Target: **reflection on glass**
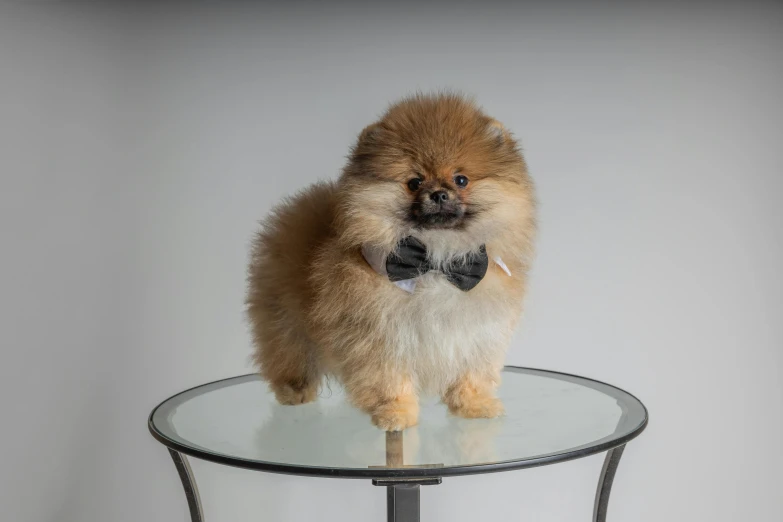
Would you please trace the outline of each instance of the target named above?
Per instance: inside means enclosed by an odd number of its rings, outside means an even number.
[[[499,394],[506,408],[506,415],[498,419],[467,420],[450,416],[437,399],[423,400],[419,425],[399,434],[388,435],[372,426],[367,416],[348,404],[340,388],[325,389],[316,402],[298,406],[280,406],[257,376],[247,376],[191,390],[164,403],[153,416],[153,423],[163,435],[192,448],[242,459],[301,466],[353,469],[466,466],[534,458],[571,451],[623,436],[639,427],[644,419],[643,409],[637,401],[620,390],[590,381],[532,370],[506,371]]]

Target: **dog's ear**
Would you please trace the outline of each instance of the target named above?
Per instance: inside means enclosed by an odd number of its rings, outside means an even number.
[[[488,134],[496,140],[499,145],[506,143],[511,141],[511,136],[507,129],[498,120],[491,119],[487,124],[486,130]]]
[[[361,144],[367,143],[368,144],[375,142],[381,133],[381,124],[377,122],[367,126],[363,129],[359,136],[358,141]]]

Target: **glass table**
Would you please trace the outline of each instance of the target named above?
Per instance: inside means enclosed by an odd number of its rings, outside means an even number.
[[[618,388],[591,379],[550,371],[506,366],[498,393],[507,412],[498,419],[465,419],[454,417],[436,399],[422,400],[419,425],[400,432],[382,432],[371,424],[368,416],[348,404],[338,384],[325,385],[317,401],[299,406],[281,406],[256,374],[226,379],[195,387],[165,400],[151,412],[148,424],[151,434],[169,449],[185,489],[192,522],[202,522],[204,518],[196,483],[186,456],[231,466],[266,472],[336,478],[371,479],[374,485],[387,487],[388,521],[419,522],[419,486],[440,484],[443,477],[505,471],[558,463],[607,451],[599,478],[593,513],[594,522],[604,522],[612,483],[625,444],[640,434],[649,420],[645,406],[634,396]]]

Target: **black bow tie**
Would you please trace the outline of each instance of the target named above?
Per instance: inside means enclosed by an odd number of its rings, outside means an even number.
[[[440,270],[439,266],[433,266],[427,258],[427,247],[417,239],[411,236],[401,240],[395,252],[389,255],[386,260],[386,269],[390,280],[394,282],[412,279],[432,270]],[[468,255],[464,262],[453,262],[444,267],[443,272],[449,282],[464,291],[468,291],[475,287],[483,278],[487,272],[488,262],[485,246],[481,245],[478,254]]]

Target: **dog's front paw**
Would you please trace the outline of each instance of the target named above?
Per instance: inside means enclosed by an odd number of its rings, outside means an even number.
[[[504,412],[504,408],[502,402],[498,398],[490,396],[475,396],[464,400],[457,404],[449,404],[449,411],[454,415],[465,418],[494,418],[502,416]]]
[[[318,385],[310,383],[303,386],[296,386],[288,383],[278,385],[274,384],[270,386],[272,389],[278,402],[282,405],[296,405],[303,404],[314,401],[317,397],[318,391]]]
[[[418,423],[419,407],[416,398],[402,398],[389,402],[377,407],[372,413],[371,417],[374,425],[383,430],[388,431],[401,431]]]

